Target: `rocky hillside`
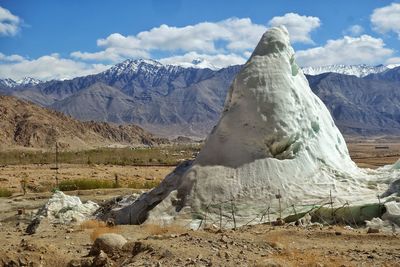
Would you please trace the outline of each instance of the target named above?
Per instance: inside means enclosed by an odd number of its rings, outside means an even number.
[[[84,149],[97,147],[114,146],[151,146],[168,142],[166,139],[157,138],[136,125],[117,125],[101,122],[81,122],[74,119],[59,112],[40,107],[29,102],[21,100],[8,96],[0,96],[0,150],[5,150],[19,148],[52,149],[57,141],[62,149]]]
[[[313,91],[325,104],[331,113],[337,125],[342,133],[353,135],[380,135],[384,134],[391,135],[400,135],[400,82],[390,82],[383,80],[372,80],[365,78],[361,78],[351,75],[346,75],[334,73],[326,73],[315,76],[306,76]]]

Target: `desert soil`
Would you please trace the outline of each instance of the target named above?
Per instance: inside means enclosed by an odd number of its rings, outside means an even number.
[[[350,229],[341,226],[305,227],[287,226],[274,227],[267,225],[249,226],[221,232],[215,229],[192,231],[177,226],[161,227],[153,225],[141,226],[118,226],[110,228],[95,225],[94,229],[82,228],[79,224],[67,225],[53,225],[44,220],[34,235],[25,235],[24,232],[35,211],[44,204],[51,195],[50,192],[34,192],[35,188],[51,188],[54,183],[54,171],[47,165],[35,165],[13,166],[0,166],[0,187],[6,187],[16,191],[11,198],[0,198],[0,266],[66,266],[72,260],[85,259],[89,261],[94,257],[86,257],[93,242],[93,237],[102,232],[116,232],[124,236],[129,242],[122,250],[108,256],[115,266],[400,266],[400,234],[382,233],[368,234],[366,228]],[[59,179],[93,178],[113,180],[116,173],[123,185],[135,180],[162,180],[174,167],[139,167],[131,166],[71,165],[61,164]],[[353,158],[359,166],[374,168],[387,164],[393,164],[400,156],[400,144],[394,143],[379,144],[379,148],[373,143],[350,143],[349,148]],[[71,195],[78,195],[83,201],[90,200],[100,203],[105,200],[118,196],[141,191],[125,188],[66,192]],[[28,181],[32,186],[25,196],[20,193],[20,177],[28,176]]]

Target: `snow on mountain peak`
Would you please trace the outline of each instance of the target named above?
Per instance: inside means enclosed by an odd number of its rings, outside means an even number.
[[[172,65],[180,66],[184,68],[196,68],[203,69],[207,68],[212,70],[216,70],[221,69],[217,67],[210,62],[204,59],[198,58],[197,59],[193,59],[192,62],[179,62]]]
[[[207,69],[217,70],[219,69],[207,60],[198,58],[189,63],[190,62],[180,62],[172,64],[163,64],[158,61],[150,59],[128,59],[120,63],[115,65],[103,73],[117,75],[138,73],[140,71],[142,72],[155,73],[161,69],[165,69],[170,72],[174,72],[178,71],[183,68],[191,68],[202,69],[209,68]]]
[[[156,71],[161,68],[166,67],[166,66],[155,60],[149,59],[128,59],[120,63],[115,65],[109,69],[104,72],[104,73],[109,74],[119,75],[126,74],[131,74],[136,73],[139,71],[150,72],[152,73]]]
[[[304,74],[312,75],[316,75],[330,72],[343,74],[348,75],[353,75],[359,77],[364,77],[370,74],[373,74],[382,72],[389,69],[391,67],[383,65],[371,66],[365,64],[353,65],[347,65],[339,64],[337,65],[332,65],[313,67],[303,67],[302,69]]]
[[[31,77],[24,77],[24,78],[16,82],[19,85],[36,85],[40,83],[42,83],[42,81]]]
[[[400,64],[390,64],[386,66],[388,69],[392,69],[400,66]]]
[[[23,79],[16,81],[12,79],[8,78],[4,79],[0,79],[0,84],[7,87],[11,87],[24,86],[33,86],[43,82],[42,81],[31,77],[24,77]]]

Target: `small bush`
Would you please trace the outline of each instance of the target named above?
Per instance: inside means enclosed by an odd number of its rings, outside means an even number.
[[[5,188],[0,188],[0,197],[10,197],[12,194],[13,193],[9,190]]]
[[[114,188],[116,187],[115,183],[107,180],[89,179],[75,179],[73,180],[67,180],[60,182],[59,187],[61,191],[84,190],[94,189],[105,188]]]

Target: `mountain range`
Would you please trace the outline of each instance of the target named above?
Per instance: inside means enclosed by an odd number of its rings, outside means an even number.
[[[105,121],[119,124],[134,123],[158,135],[171,137],[181,135],[202,138],[209,132],[219,119],[229,87],[241,66],[231,66],[217,70],[208,68],[165,65],[153,60],[127,60],[101,73],[62,81],[35,82],[13,85],[11,81],[0,80],[0,94],[12,95],[58,111],[83,121]],[[350,66],[338,65],[333,66],[303,69],[308,80],[312,89],[324,102],[333,116],[338,126],[344,134],[381,135],[400,135],[400,67],[392,66],[382,66],[371,67],[364,65]]]

